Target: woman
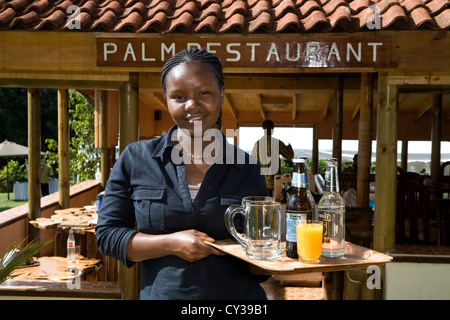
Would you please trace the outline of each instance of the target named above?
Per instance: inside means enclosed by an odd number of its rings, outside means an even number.
[[[237,148],[228,144],[222,133],[214,129],[219,121],[224,97],[224,86],[221,60],[204,50],[194,49],[181,52],[168,60],[162,71],[162,86],[166,96],[168,109],[176,125],[170,129],[167,135],[153,140],[136,142],[126,147],[114,167],[107,184],[96,229],[98,247],[102,253],[117,258],[130,268],[135,262],[141,261],[141,299],[266,299],[265,293],[249,272],[248,265],[219,251],[206,243],[230,237],[224,224],[224,211],[232,204],[239,204],[243,196],[251,195],[267,195],[264,178],[260,173],[259,165],[249,163],[249,156],[245,153],[245,163],[237,160]]]

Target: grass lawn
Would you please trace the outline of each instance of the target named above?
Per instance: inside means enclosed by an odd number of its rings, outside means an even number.
[[[16,201],[12,200],[13,198],[13,194],[12,191],[9,195],[10,200],[8,200],[8,194],[6,193],[0,193],[0,211],[4,211],[17,206],[18,206],[28,202],[26,201]]]

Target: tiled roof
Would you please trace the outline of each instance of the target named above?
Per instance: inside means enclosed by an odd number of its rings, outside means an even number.
[[[377,1],[365,0],[148,0],[144,1],[122,0],[35,0],[0,0],[0,30],[54,30],[59,31],[68,30],[110,32],[147,32],[163,34],[172,33],[211,33],[215,34],[232,33],[295,33],[339,31],[352,32],[378,29],[407,30],[448,30],[450,25],[450,0],[381,0]]]

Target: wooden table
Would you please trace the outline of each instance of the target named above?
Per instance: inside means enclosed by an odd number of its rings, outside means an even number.
[[[50,257],[46,257],[34,258],[34,263],[28,266],[25,266],[17,269],[11,274],[9,278],[15,280],[19,280],[34,281],[43,280],[57,282],[65,282],[73,279],[78,275],[82,281],[93,281],[98,279],[97,271],[100,267],[101,260],[97,259],[86,259],[82,257],[75,262],[68,261],[67,258],[54,256]],[[78,268],[79,271],[74,272],[74,268]]]
[[[47,230],[55,230],[54,243],[54,255],[65,257],[67,253],[67,247],[66,247],[69,228],[74,231],[76,245],[80,245],[80,254],[89,259],[101,259],[103,266],[99,281],[117,281],[117,264],[115,259],[101,254],[98,250],[96,243],[95,228],[97,216],[96,208],[71,208],[55,210],[55,214],[48,218],[40,218],[28,222],[36,228]]]
[[[55,210],[55,214],[48,218],[38,218],[34,220],[29,221],[30,224],[37,228],[42,229],[53,229],[61,231],[68,231],[69,229],[73,229],[75,233],[84,233],[85,230],[90,229],[95,227],[95,224],[93,223],[96,219],[97,212],[96,209],[74,208]]]

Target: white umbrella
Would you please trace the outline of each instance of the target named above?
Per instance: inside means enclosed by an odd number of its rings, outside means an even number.
[[[10,142],[5,139],[5,141],[1,143],[0,144],[0,158],[6,158],[22,156],[27,156],[28,154],[28,147],[23,146],[15,143],[14,142]],[[8,201],[9,199],[9,178],[8,161],[7,163],[7,183]]]

